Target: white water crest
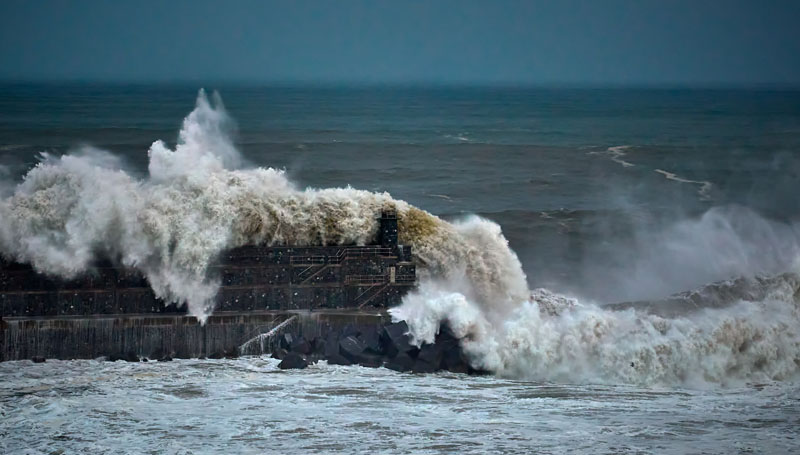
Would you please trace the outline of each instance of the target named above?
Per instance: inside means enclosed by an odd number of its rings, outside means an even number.
[[[185,118],[174,150],[160,140],[153,143],[149,150],[148,178],[138,179],[125,171],[121,161],[109,152],[86,148],[61,156],[41,155],[41,161],[0,202],[0,254],[8,259],[29,263],[42,273],[69,279],[88,272],[98,259],[108,258],[123,266],[136,268],[145,275],[156,295],[168,302],[187,304],[189,312],[203,321],[213,312],[213,300],[220,286],[207,272],[222,251],[247,244],[286,245],[325,245],[366,244],[375,240],[380,212],[388,208],[398,211],[401,243],[412,245],[422,276],[467,276],[470,295],[489,301],[514,301],[524,296],[524,278],[518,263],[506,269],[511,254],[497,224],[476,218],[454,225],[388,195],[348,188],[300,189],[287,179],[284,171],[271,168],[242,168],[244,161],[230,138],[232,124],[218,95],[210,97],[200,90],[195,109]]]
[[[780,286],[763,301],[740,301],[722,309],[709,308],[683,316],[670,318],[635,310],[609,310],[593,304],[586,304],[541,290],[536,291],[530,300],[522,302],[501,321],[459,293],[443,291],[424,285],[419,292],[408,297],[402,306],[394,310],[393,315],[408,322],[415,340],[432,342],[441,322],[446,322],[459,337],[474,366],[492,371],[504,376],[553,381],[653,384],[701,387],[710,384],[734,385],[749,381],[786,380],[796,378],[800,364],[800,309],[797,302],[798,282],[796,277]]]
[[[42,161],[0,199],[0,253],[5,258],[32,264],[39,272],[70,279],[90,270],[97,259],[108,259],[143,272],[158,297],[183,304],[203,322],[212,312],[219,283],[209,276],[209,268],[224,250],[248,244],[285,245],[327,245],[366,244],[375,240],[380,212],[388,207],[398,212],[400,243],[412,246],[421,281],[419,290],[407,296],[392,316],[407,321],[417,342],[432,341],[442,322],[447,322],[458,336],[473,365],[502,375],[543,380],[661,384],[697,384],[789,379],[796,376],[800,363],[800,317],[797,275],[787,275],[759,299],[736,298],[728,304],[668,317],[635,308],[610,309],[543,290],[529,291],[522,266],[496,223],[473,215],[450,223],[388,195],[347,188],[297,188],[280,169],[248,168],[230,138],[232,124],[218,96],[207,97],[201,90],[194,110],[185,118],[174,149],[158,140],[149,148],[148,176],[139,180],[124,170],[123,163],[109,152],[87,148],[62,156],[42,155]],[[769,245],[797,245],[780,240],[797,234],[793,229],[772,231]],[[742,250],[738,241],[724,244],[724,251],[758,251],[758,242]],[[693,229],[678,230],[681,239],[692,237]],[[690,256],[692,264],[702,264],[705,258]]]
[[[460,339],[473,367],[492,371],[503,376],[550,381],[652,384],[702,387],[712,384],[735,385],[747,382],[797,379],[800,369],[800,274],[789,272],[768,278],[747,277],[706,286],[694,292],[682,293],[661,302],[644,302],[604,306],[540,289],[532,290],[527,298],[514,301],[513,293],[498,302],[474,297],[464,285],[469,279],[432,280],[421,284],[419,290],[407,296],[401,306],[391,310],[394,320],[406,320],[415,341],[431,343],[445,322]],[[524,279],[520,268],[518,273],[505,273],[504,278],[516,284],[507,285],[519,289]],[[505,257],[504,271],[514,271],[520,266],[511,251]],[[709,267],[716,259],[708,257]]]
[[[617,268],[599,274],[608,278],[604,286],[618,286],[618,292],[649,301],[626,305],[602,305],[588,297],[568,297],[543,289],[527,290],[521,264],[503,240],[491,245],[495,249],[491,263],[499,272],[491,278],[510,292],[493,296],[473,294],[468,276],[428,280],[391,312],[395,320],[406,320],[416,343],[433,342],[441,324],[446,323],[462,341],[473,367],[488,370],[504,376],[550,381],[652,384],[702,387],[711,384],[733,385],[753,381],[796,380],[800,375],[800,224],[769,220],[742,206],[720,206],[711,208],[699,215],[680,218],[656,230],[641,230],[619,255]],[[653,307],[652,300],[676,291],[675,286],[693,286],[740,277],[734,281],[725,281],[676,296]],[[471,222],[494,224],[484,219]],[[492,232],[490,227],[482,227],[481,232]]]
[[[518,290],[525,288],[524,274],[514,253],[503,242],[496,242],[493,264],[500,264],[502,287],[513,291],[494,299],[472,294],[467,277],[436,279],[421,283],[419,290],[407,296],[400,307],[391,310],[394,320],[406,320],[416,343],[431,342],[445,322],[459,338],[474,367],[509,377],[562,382],[590,382],[703,387],[713,384],[735,385],[747,382],[797,380],[800,374],[800,231],[797,224],[766,220],[752,211],[739,207],[714,207],[699,216],[680,219],[656,233],[640,234],[623,257],[631,256],[627,277],[615,277],[605,285],[639,288],[638,294],[669,288],[669,283],[702,283],[739,277],[675,296],[658,304],[654,301],[605,306],[586,298],[573,298],[537,288],[520,299]]]

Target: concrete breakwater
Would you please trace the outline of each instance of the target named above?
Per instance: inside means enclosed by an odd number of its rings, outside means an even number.
[[[309,339],[325,338],[329,332],[338,332],[350,326],[359,331],[380,327],[391,318],[383,311],[316,311],[299,310],[295,311],[270,311],[239,313],[216,312],[202,326],[193,316],[173,314],[137,314],[99,315],[76,317],[6,317],[0,320],[0,361],[39,358],[71,359],[100,357],[133,359],[146,358],[152,359],[216,357],[268,353],[274,350],[282,333],[287,332]],[[278,327],[282,326],[269,337],[264,337],[256,344],[251,343],[243,353],[242,347],[249,341]]]
[[[485,373],[471,367],[462,350],[459,341],[445,325],[440,328],[434,343],[413,344],[406,321],[392,323],[386,311],[294,311],[229,314],[215,314],[202,326],[193,316],[140,314],[96,317],[28,318],[5,318],[0,323],[0,361],[30,359],[38,362],[48,358],[63,359],[86,359],[104,357],[109,360],[169,360],[173,358],[217,358],[269,354],[281,360],[280,368],[304,368],[323,359],[330,364],[389,368],[394,370],[427,373],[441,370],[474,374]]]
[[[207,268],[208,279],[218,284],[217,294],[209,304],[214,311],[203,312],[199,320],[187,305],[160,299],[144,272],[107,260],[97,260],[88,271],[71,278],[45,274],[32,265],[0,256],[0,361],[36,358],[93,358],[102,356],[127,359],[190,358],[272,352],[275,341],[285,330],[310,340],[325,337],[328,332],[353,327],[360,331],[379,326],[389,320],[386,309],[400,303],[404,295],[416,287],[416,269],[410,246],[398,244],[398,219],[395,210],[381,211],[374,242],[370,244],[290,246],[246,245],[225,251]]]

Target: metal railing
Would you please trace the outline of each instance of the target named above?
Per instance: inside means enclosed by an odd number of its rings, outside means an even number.
[[[395,283],[402,283],[400,284],[412,283],[412,284],[416,282],[416,275],[412,274],[398,274],[395,278]]]
[[[387,247],[377,246],[363,246],[359,247],[354,247],[342,248],[337,251],[336,255],[313,255],[291,256],[289,262],[293,265],[328,264],[339,264],[347,259],[353,258],[374,257],[392,255],[392,249]]]
[[[372,275],[350,275],[346,276],[345,281],[345,285],[371,285],[387,283],[389,281],[387,276],[383,274],[376,274]]]
[[[350,249],[346,250],[345,259],[361,257],[373,257],[393,254],[391,248],[385,247],[357,247],[359,248]]]

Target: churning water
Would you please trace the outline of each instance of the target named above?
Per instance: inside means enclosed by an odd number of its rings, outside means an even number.
[[[387,206],[398,210],[402,243],[412,245],[423,282],[392,314],[408,321],[416,340],[431,340],[442,320],[452,326],[474,366],[494,371],[496,376],[402,375],[385,370],[316,366],[302,372],[280,372],[269,359],[128,364],[87,361],[1,364],[2,434],[6,451],[162,452],[381,451],[686,453],[789,452],[798,447],[800,346],[800,159],[800,95],[794,92],[405,89],[392,90],[231,88],[223,92],[238,129],[220,101],[201,93],[173,143],[170,138],[197,92],[181,87],[4,86],[0,92],[0,254],[33,263],[41,272],[69,276],[85,271],[99,255],[142,270],[159,296],[185,303],[202,320],[218,285],[205,268],[221,250],[248,243],[365,243],[375,235],[377,213]],[[673,293],[697,288],[701,290],[666,299]]]
[[[800,422],[800,390],[797,385],[767,384],[704,391],[675,388],[645,388],[628,385],[579,385],[535,382],[449,374],[411,375],[380,369],[318,365],[299,371],[278,370],[276,359],[244,358],[236,360],[177,360],[173,362],[132,364],[91,361],[6,362],[0,365],[1,447],[5,453],[47,454],[59,448],[66,453],[122,454],[129,453],[410,453],[652,453],[681,454],[790,453],[798,447],[797,427]]]

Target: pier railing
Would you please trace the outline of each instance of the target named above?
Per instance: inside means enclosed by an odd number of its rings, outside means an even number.
[[[392,249],[387,247],[375,246],[365,246],[361,247],[355,247],[343,248],[337,251],[336,255],[306,255],[290,256],[290,263],[293,265],[330,264],[339,264],[348,259],[357,258],[387,256],[392,255]]]
[[[357,285],[361,286],[374,285],[388,283],[389,281],[388,277],[383,274],[377,274],[373,275],[348,275],[345,279],[345,285]]]
[[[348,285],[361,285],[359,286],[382,284],[386,283],[391,284],[389,275],[385,274],[374,274],[370,275],[348,275],[345,279],[345,284]],[[400,274],[395,276],[394,284],[414,284],[416,281],[416,276],[413,274]]]

